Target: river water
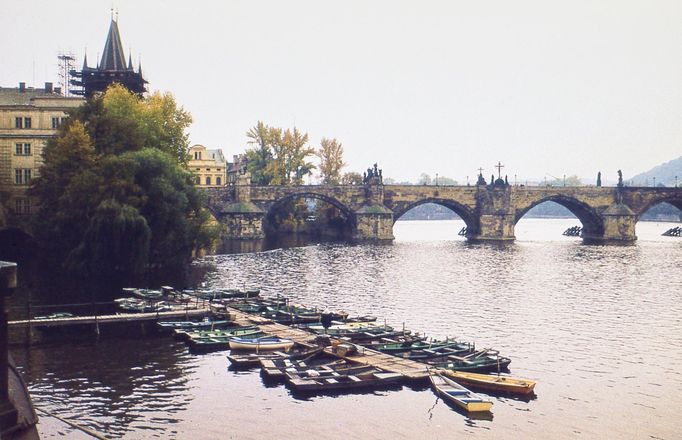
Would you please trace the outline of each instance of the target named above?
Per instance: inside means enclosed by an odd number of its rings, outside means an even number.
[[[264,386],[258,371],[230,372],[224,353],[193,355],[172,338],[156,337],[58,343],[15,349],[12,353],[25,375],[36,405],[114,438],[354,439],[526,438],[681,438],[682,429],[682,239],[659,236],[674,223],[638,223],[638,242],[632,246],[589,246],[560,234],[578,220],[523,219],[516,227],[517,242],[503,246],[467,243],[456,235],[463,225],[460,221],[397,221],[393,246],[326,244],[246,254],[209,256],[197,264],[210,267],[205,282],[210,286],[261,286],[264,292],[282,294],[307,305],[346,310],[352,314],[373,314],[395,326],[403,326],[436,337],[453,336],[476,343],[478,347],[494,347],[512,359],[511,374],[537,380],[536,399],[527,401],[495,396],[491,420],[472,419],[448,407],[429,390],[404,387],[398,390],[297,399],[283,386]],[[45,417],[39,426],[44,438],[80,438],[77,432]]]

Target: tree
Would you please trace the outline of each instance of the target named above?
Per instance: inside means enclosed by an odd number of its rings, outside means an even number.
[[[343,160],[343,149],[342,144],[335,139],[322,138],[320,147],[316,153],[316,154],[320,159],[320,164],[319,169],[323,185],[324,184],[337,185],[341,180],[341,169],[346,165]]]
[[[127,151],[154,148],[163,151],[181,163],[186,163],[187,159],[188,136],[186,130],[192,121],[191,115],[178,105],[171,94],[157,92],[144,99],[130,92],[124,87],[118,84],[112,84],[104,94],[91,98],[71,115],[73,119],[82,121],[92,139],[96,139],[95,148],[99,154],[119,154]]]
[[[583,184],[580,178],[575,175],[571,175],[560,179],[556,178],[552,181],[548,182],[548,185],[557,187],[560,186],[567,186],[573,187],[574,186],[582,186]]]
[[[271,163],[273,159],[272,145],[279,136],[277,136],[278,132],[274,129],[266,125],[262,121],[258,121],[256,125],[250,129],[246,134],[249,139],[248,144],[254,145],[254,148],[246,150],[247,164],[247,168],[251,175],[251,181],[258,185],[269,185],[273,178],[272,174]]]
[[[308,157],[316,153],[312,147],[307,146],[308,141],[308,137],[307,133],[301,133],[295,126],[293,130],[288,129],[281,135],[281,129],[273,129],[273,159],[270,164],[270,170],[273,176],[271,183],[277,185],[299,185],[303,183],[303,177],[310,174],[315,167],[315,165],[307,161]]]
[[[359,185],[363,184],[363,178],[361,174],[357,172],[348,172],[343,175],[341,179],[341,183],[345,185]]]
[[[201,195],[191,183],[191,175],[186,166],[187,137],[184,132],[192,118],[178,107],[170,94],[155,94],[143,100],[119,86],[112,86],[102,95],[88,99],[84,107],[76,111],[55,137],[49,141],[44,150],[45,163],[40,177],[34,180],[31,193],[39,198],[40,210],[35,218],[34,233],[40,244],[67,269],[75,274],[101,279],[123,280],[152,268],[176,268],[188,262],[195,249],[208,246],[217,232],[208,226],[209,214],[202,208]]]
[[[417,183],[419,185],[431,185],[432,181],[432,180],[430,175],[426,173],[422,173],[419,178],[419,179]]]

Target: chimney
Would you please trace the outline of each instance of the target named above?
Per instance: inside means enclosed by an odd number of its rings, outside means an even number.
[[[20,82],[19,85],[19,91],[23,93],[26,89],[26,83],[24,82]]]
[[[53,93],[53,83],[51,82],[45,82],[45,88],[44,86],[45,92],[46,93]]]

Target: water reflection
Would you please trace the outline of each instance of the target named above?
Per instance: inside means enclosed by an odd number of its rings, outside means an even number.
[[[124,436],[133,431],[147,430],[165,432],[165,424],[178,422],[174,415],[186,409],[193,398],[189,385],[190,378],[195,368],[182,345],[172,344],[159,351],[157,340],[145,339],[102,342],[84,341],[76,345],[44,345],[12,350],[18,364],[24,366],[23,373],[37,407],[48,408],[54,413],[112,437]]]

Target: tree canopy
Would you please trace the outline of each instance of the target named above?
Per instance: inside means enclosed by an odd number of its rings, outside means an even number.
[[[252,182],[259,185],[295,185],[302,184],[304,177],[310,174],[317,167],[307,159],[316,153],[313,147],[308,146],[308,134],[300,132],[297,128],[282,130],[281,128],[271,127],[260,121],[247,132],[248,143],[254,146],[246,151],[247,161],[247,167],[251,175]]]
[[[88,99],[85,105],[73,112],[69,121],[45,147],[41,176],[34,180],[31,191],[39,200],[40,205],[34,226],[35,236],[44,248],[68,269],[82,275],[123,278],[144,272],[153,267],[178,267],[190,260],[193,250],[208,245],[217,232],[207,226],[211,215],[202,207],[200,194],[192,184],[192,176],[186,167],[188,144],[186,130],[191,121],[190,115],[177,105],[172,95],[157,93],[142,99],[116,84],[103,94]]]
[[[320,165],[319,169],[321,179],[323,184],[339,184],[341,180],[341,169],[346,165],[343,159],[343,149],[342,144],[335,139],[322,138],[320,147],[316,153],[320,160]]]

